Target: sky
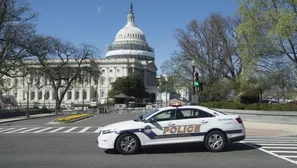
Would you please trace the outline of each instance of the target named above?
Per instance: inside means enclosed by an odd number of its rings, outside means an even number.
[[[103,58],[106,52],[106,46],[112,44],[118,31],[125,26],[130,8],[132,2],[136,26],[141,29],[145,34],[148,44],[155,49],[155,62],[158,69],[158,75],[160,72],[160,67],[164,61],[169,59],[174,51],[179,49],[174,34],[176,29],[185,27],[191,20],[196,19],[199,23],[210,14],[214,12],[219,12],[226,16],[237,14],[237,7],[236,0],[151,0],[149,1],[139,0],[54,0],[28,0],[32,9],[38,13],[38,18],[35,22],[37,25],[37,33],[52,36],[65,41],[69,41],[77,45],[83,43],[93,45],[100,50],[100,57]]]

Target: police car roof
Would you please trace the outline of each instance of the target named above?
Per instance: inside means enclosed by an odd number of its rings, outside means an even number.
[[[178,106],[170,106],[158,108],[158,111],[167,110],[179,108],[190,108],[199,109],[207,112],[214,113],[219,114],[217,113],[221,114],[226,115],[226,114],[220,111],[219,111],[205,107],[206,106],[192,105],[182,105]]]
[[[203,110],[201,109],[207,110],[211,110],[208,108],[203,106],[195,105],[182,105],[180,106],[170,106],[158,108],[160,110],[166,110],[178,108],[193,108],[200,109]]]

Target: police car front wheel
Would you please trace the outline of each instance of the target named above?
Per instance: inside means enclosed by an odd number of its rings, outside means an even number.
[[[221,131],[220,131],[214,130],[216,131],[212,131],[208,134],[207,135],[205,139],[205,146],[209,151],[213,152],[217,152],[221,151],[225,147],[226,139],[226,138],[223,132]]]
[[[127,133],[123,133],[125,134],[120,135],[116,142],[116,147],[118,151],[122,154],[132,154],[136,153],[139,149],[140,147],[140,143],[138,137],[133,134]]]

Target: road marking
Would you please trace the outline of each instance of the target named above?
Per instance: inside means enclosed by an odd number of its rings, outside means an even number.
[[[72,131],[78,127],[74,127],[72,128],[71,128],[66,131],[64,131],[64,133],[68,133]]]
[[[11,133],[19,131],[26,129],[28,128],[19,128],[21,129],[17,129],[7,132],[4,133]]]
[[[261,141],[270,142],[296,142],[296,139],[290,139],[292,140],[286,139],[279,139],[275,140],[265,139],[249,139],[247,140],[243,140],[245,141],[252,142],[256,141],[254,142],[263,142]]]
[[[51,129],[53,127],[47,127],[49,128],[42,129],[34,132],[34,133],[38,133]]]
[[[297,164],[297,162],[282,156],[276,154],[270,151],[268,151],[264,149],[261,148],[257,148],[257,147],[251,144],[248,144],[241,141],[241,143],[243,143],[251,147],[259,150],[268,154],[272,155],[276,157],[287,161],[294,164]]]
[[[78,132],[81,133],[88,131],[87,130],[91,128],[92,127],[87,127]]]
[[[292,158],[297,158],[297,155],[293,156],[292,154],[292,156],[288,155],[284,155],[281,157]]]
[[[244,140],[244,142],[255,143],[272,143],[272,142],[276,144],[286,143],[284,144],[288,143],[297,144],[297,141],[295,140],[286,141],[274,140],[276,141],[272,140],[258,140],[256,141]]]
[[[297,144],[263,144],[259,143],[261,144],[256,144],[254,145],[268,146],[297,146]]]
[[[40,128],[38,127],[34,128],[24,131],[18,133],[26,133],[30,131],[32,131]]]
[[[66,127],[61,127],[59,128],[58,128],[49,132],[49,133],[53,133],[63,129]]]
[[[10,128],[2,130],[0,132],[3,132],[15,129],[16,128]]]
[[[296,153],[297,155],[297,151],[271,151],[269,152],[278,153]]]
[[[99,133],[101,131],[102,127],[100,127],[93,132],[95,133]]]
[[[265,149],[297,149],[297,147],[270,147],[269,147],[266,146],[261,148]]]

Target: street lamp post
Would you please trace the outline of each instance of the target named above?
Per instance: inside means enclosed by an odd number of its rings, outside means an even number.
[[[166,107],[167,105],[168,99],[167,95],[168,97],[168,92],[167,94],[168,90],[168,76],[166,75],[164,76],[165,80],[165,82],[166,86],[165,84],[166,90],[165,88],[166,92]]]
[[[195,103],[195,99],[196,95],[195,90],[194,80],[195,76],[194,77],[195,69],[195,63],[194,58],[191,62],[192,70],[192,76],[193,74],[192,81],[193,94],[192,99],[192,103]]]
[[[191,61],[192,71],[192,76],[193,74],[192,80],[193,94],[194,96],[195,94],[195,89],[194,80],[195,66],[195,61],[193,60]]]
[[[27,118],[31,117],[29,115],[29,100],[30,86],[31,85],[30,81],[28,81],[27,86],[27,105],[26,114],[26,118]]]

